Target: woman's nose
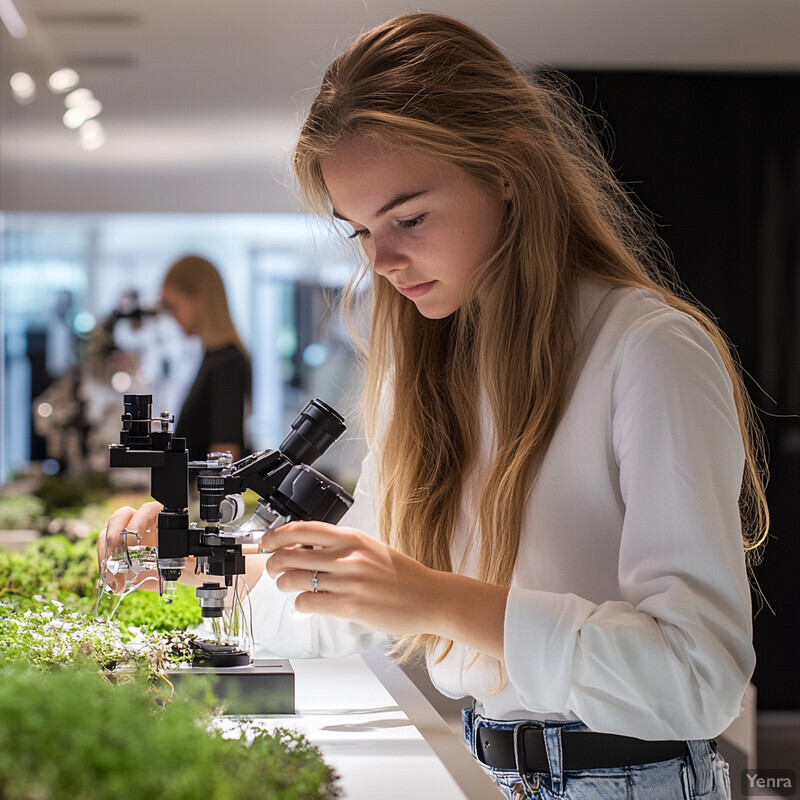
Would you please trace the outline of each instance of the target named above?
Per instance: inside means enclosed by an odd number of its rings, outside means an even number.
[[[374,235],[368,240],[372,252],[366,252],[372,263],[372,269],[380,275],[387,277],[393,273],[408,266],[408,259],[403,248],[396,238],[391,235],[382,234],[378,236]]]
[[[408,266],[408,260],[400,248],[390,240],[381,240],[375,239],[373,242],[374,251],[372,254],[372,266],[374,271],[380,275],[386,277]]]

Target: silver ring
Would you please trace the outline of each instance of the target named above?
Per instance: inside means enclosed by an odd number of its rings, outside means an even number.
[[[318,593],[318,571],[314,571],[313,575],[311,579],[311,584],[313,593]]]

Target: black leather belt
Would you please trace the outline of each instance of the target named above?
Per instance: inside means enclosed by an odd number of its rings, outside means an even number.
[[[685,741],[650,741],[617,735],[579,731],[562,731],[562,771],[575,771],[610,768],[659,762],[689,755],[689,750]],[[478,759],[484,764],[495,769],[514,770],[524,773],[550,772],[542,728],[534,723],[522,723],[514,729],[500,730],[478,726],[476,733],[476,750]]]

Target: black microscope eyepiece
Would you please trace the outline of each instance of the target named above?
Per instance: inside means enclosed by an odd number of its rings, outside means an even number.
[[[291,461],[296,464],[310,464],[320,457],[346,429],[343,417],[330,406],[316,398],[308,403],[292,423],[292,430],[281,444],[279,450]]]

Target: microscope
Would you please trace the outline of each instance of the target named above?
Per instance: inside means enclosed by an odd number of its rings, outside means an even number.
[[[169,599],[189,557],[195,558],[195,570],[208,577],[196,591],[202,615],[215,634],[211,640],[199,640],[195,666],[214,668],[248,667],[253,662],[246,643],[252,644],[248,616],[243,606],[236,607],[246,590],[243,545],[258,541],[265,530],[296,520],[315,520],[337,524],[354,500],[343,488],[310,466],[345,430],[344,418],[318,398],[309,402],[292,423],[291,430],[277,450],[262,450],[234,462],[229,453],[210,453],[205,461],[189,461],[185,438],[174,436],[170,429],[175,418],[167,412],[152,417],[152,395],[125,394],[119,443],[109,445],[110,467],[150,469],[151,496],[164,506],[158,517],[158,543],[155,555],[160,594]],[[202,525],[188,521],[189,474],[195,474]],[[250,489],[260,498],[249,521],[236,527],[245,507],[240,493]],[[236,630],[224,630],[223,619],[227,595],[233,589]]]

